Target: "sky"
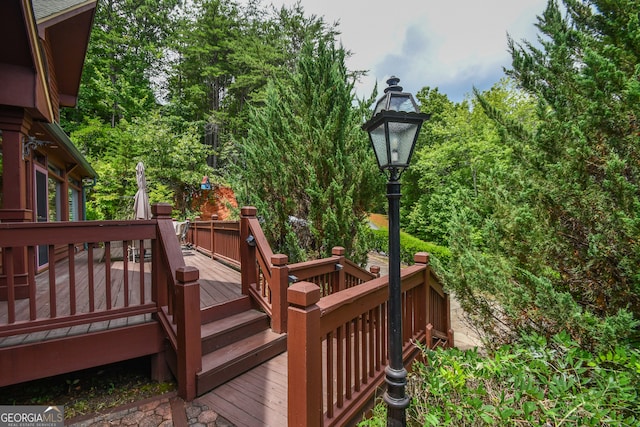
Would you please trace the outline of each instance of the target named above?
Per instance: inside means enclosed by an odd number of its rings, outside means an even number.
[[[345,48],[354,54],[346,61],[349,70],[369,70],[368,74],[355,87],[359,97],[369,97],[377,81],[379,95],[386,86],[387,77],[394,75],[400,78],[404,91],[414,93],[426,86],[438,89],[453,101],[460,102],[476,88],[482,91],[488,89],[504,76],[503,67],[510,67],[511,59],[507,49],[507,33],[516,41],[526,40],[534,42],[537,36],[536,19],[544,10],[547,0],[397,0],[393,1],[367,0],[300,0],[307,15],[323,16],[328,23],[339,22],[340,40]],[[275,6],[292,5],[297,0],[270,0]]]

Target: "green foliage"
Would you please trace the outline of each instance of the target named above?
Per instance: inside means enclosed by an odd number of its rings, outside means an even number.
[[[414,255],[419,252],[427,252],[438,260],[441,264],[446,265],[450,257],[450,252],[448,248],[431,243],[423,241],[406,233],[401,231],[400,236],[401,256],[401,262],[410,265],[414,263]],[[370,249],[382,252],[388,252],[389,243],[388,242],[388,230],[385,229],[371,230],[374,237]]]
[[[240,157],[232,176],[235,191],[242,204],[253,204],[265,220],[263,228],[275,250],[287,254],[291,261],[329,256],[333,246],[345,247],[350,258],[360,262],[366,258],[367,246],[363,243],[368,235],[367,213],[378,194],[375,187],[382,182],[365,135],[359,127],[367,110],[363,104],[354,108],[353,78],[345,67],[345,50],[336,47],[332,37],[307,41],[303,46],[295,72],[289,73],[286,78],[274,80],[267,88],[265,105],[251,105],[248,133],[242,144]]]
[[[284,77],[295,68],[304,41],[333,36],[335,29],[316,16],[307,17],[300,3],[279,9],[263,7],[260,1],[250,1],[243,5],[232,2],[216,0],[198,0],[185,6],[185,11],[177,22],[172,44],[176,59],[171,66],[167,90],[171,114],[180,116],[187,121],[200,123],[205,130],[204,143],[211,146],[213,151],[208,163],[223,174],[235,158],[238,144],[246,134],[250,119],[248,105],[260,106],[266,101],[266,87],[269,80]]]
[[[113,126],[120,120],[142,116],[156,107],[156,88],[154,83],[162,72],[162,60],[168,35],[171,30],[170,17],[179,0],[105,0],[98,3],[83,73],[77,108],[62,110],[64,126],[70,132],[76,130],[87,117],[96,118]]]
[[[411,167],[403,175],[403,228],[414,236],[446,246],[449,242],[451,222],[455,212],[465,209],[472,202],[479,219],[491,211],[491,206],[485,206],[475,202],[494,190],[491,184],[493,174],[510,169],[510,148],[501,143],[499,129],[476,101],[454,104],[435,89],[424,88],[416,95],[421,103],[421,109],[432,114],[431,119],[424,124]],[[513,119],[533,125],[533,103],[513,88],[512,82],[504,80],[482,95],[496,104],[508,110]]]
[[[542,336],[532,335],[513,345],[500,347],[489,357],[482,356],[476,350],[464,351],[453,349],[432,351],[422,348],[425,363],[416,361],[408,380],[407,391],[412,399],[407,412],[408,426],[529,426],[533,425],[630,426],[640,424],[640,398],[637,391],[640,386],[640,350],[619,347],[600,354],[595,354],[585,351],[565,333],[554,336],[548,341]],[[359,425],[377,425],[373,420]]]
[[[490,346],[514,340],[519,335],[534,332],[548,336],[565,330],[585,348],[600,351],[638,338],[640,307],[640,241],[640,143],[637,120],[640,110],[638,86],[640,54],[638,50],[640,4],[632,1],[615,2],[566,0],[561,8],[556,1],[551,1],[537,23],[540,34],[538,44],[509,41],[514,67],[507,73],[526,94],[525,107],[535,101],[535,117],[514,115],[514,108],[489,93],[476,94],[475,104],[490,119],[495,148],[500,146],[501,157],[479,177],[477,195],[451,186],[457,199],[447,227],[448,241],[452,254],[449,270],[442,276],[480,328],[485,331]]]
[[[186,127],[179,135],[171,128],[172,118],[153,113],[144,119],[122,120],[114,127],[109,124],[102,124],[97,120],[88,120],[86,124],[71,135],[73,140],[80,141],[79,145],[86,153],[96,171],[100,177],[95,186],[88,191],[87,206],[87,219],[130,219],[133,214],[133,202],[137,187],[135,168],[138,161],[142,161],[145,167],[150,203],[173,202],[178,214],[183,217],[190,206],[190,200],[199,187],[200,181],[203,175],[208,175],[209,170],[206,165],[207,147],[200,143],[196,130],[192,127]]]

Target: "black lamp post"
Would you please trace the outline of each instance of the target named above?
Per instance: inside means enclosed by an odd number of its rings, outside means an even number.
[[[388,87],[384,90],[385,95],[378,100],[372,118],[361,127],[368,132],[380,168],[383,173],[388,172],[387,195],[389,206],[389,289],[388,316],[388,341],[389,363],[385,371],[387,386],[384,398],[388,408],[387,426],[406,426],[406,409],[409,404],[409,398],[405,394],[406,374],[402,357],[402,328],[401,305],[399,200],[401,196],[399,178],[403,171],[408,167],[422,123],[429,118],[428,114],[418,112],[417,106],[411,94],[402,92],[402,87],[398,85],[400,79],[393,76],[387,80]]]

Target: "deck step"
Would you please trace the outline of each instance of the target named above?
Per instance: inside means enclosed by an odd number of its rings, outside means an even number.
[[[257,310],[247,310],[216,321],[205,324],[201,326],[202,350],[202,354],[205,355],[252,335],[256,334],[269,328],[269,317],[264,313]]]
[[[202,359],[202,371],[197,374],[197,394],[201,395],[272,358],[286,351],[287,343],[285,334],[279,334],[267,329],[230,344],[215,351],[204,355]]]

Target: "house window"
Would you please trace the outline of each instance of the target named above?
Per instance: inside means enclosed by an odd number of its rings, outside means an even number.
[[[48,183],[48,207],[49,221],[61,221],[61,205],[60,207],[61,200],[60,193],[61,185],[60,181],[53,177],[49,176]]]
[[[76,221],[80,220],[80,209],[79,211],[80,205],[79,201],[80,199],[80,195],[79,191],[75,189],[70,187],[68,191],[68,197],[69,217],[69,221]]]

